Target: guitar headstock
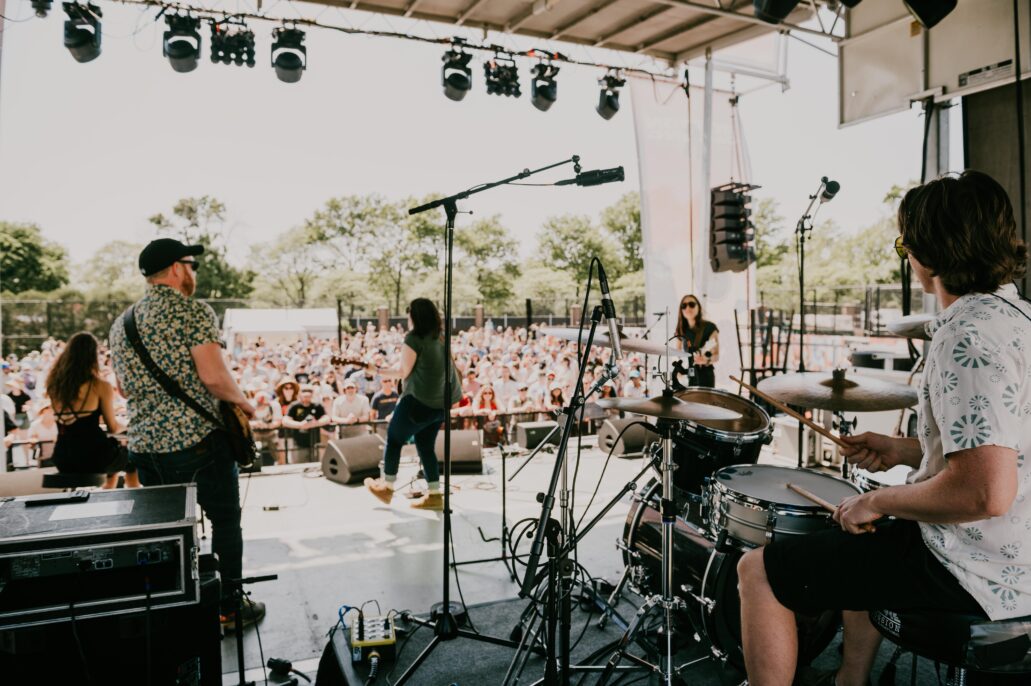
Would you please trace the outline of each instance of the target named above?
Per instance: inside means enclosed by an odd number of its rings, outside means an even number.
[[[330,358],[330,364],[334,366],[355,365],[364,367],[367,362],[360,357],[334,356]]]

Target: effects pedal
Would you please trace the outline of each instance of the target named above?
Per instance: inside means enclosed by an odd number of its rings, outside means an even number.
[[[352,663],[361,663],[369,661],[371,655],[375,653],[379,659],[393,660],[397,643],[394,616],[384,616],[364,617],[360,615],[352,624],[348,635],[351,652]]]

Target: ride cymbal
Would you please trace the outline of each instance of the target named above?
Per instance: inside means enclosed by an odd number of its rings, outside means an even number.
[[[660,343],[633,337],[624,336],[620,338],[621,350],[649,355],[663,356],[667,354],[666,346]],[[583,330],[581,337],[580,330],[574,327],[542,327],[539,332],[544,335],[548,335],[576,342],[579,336],[582,343],[586,343],[589,331]],[[612,347],[607,333],[599,332],[595,333],[594,345],[604,347]],[[690,357],[690,353],[679,350],[671,344],[669,351],[670,357],[677,357],[686,358]]]
[[[739,419],[743,416],[736,411],[703,403],[682,400],[669,392],[665,392],[661,395],[650,398],[606,398],[597,400],[595,404],[606,409],[615,409],[634,414],[638,414],[671,420],[706,421],[726,421]]]
[[[846,375],[844,369],[832,372],[802,372],[769,377],[759,382],[758,387],[761,391],[782,402],[801,407],[834,411],[865,412],[897,410],[915,406],[918,400],[917,390],[909,386],[854,374]]]
[[[931,340],[931,336],[928,334],[927,327],[933,319],[933,315],[917,314],[902,317],[887,324],[887,329],[892,333],[898,336],[912,339],[927,340]]]

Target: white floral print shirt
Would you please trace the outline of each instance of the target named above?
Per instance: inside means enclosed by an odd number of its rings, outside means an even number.
[[[1012,507],[1004,516],[959,525],[919,524],[924,542],[993,620],[1031,615],[1031,466],[1027,459],[1031,452],[1031,322],[1023,314],[1031,316],[1031,304],[1021,300],[1014,285],[1008,285],[991,294],[969,294],[959,298],[928,325],[932,336],[918,405],[918,433],[923,455],[921,467],[908,478],[911,483],[927,479],[945,469],[948,454],[989,444],[1015,449],[1018,454],[1018,492]]]

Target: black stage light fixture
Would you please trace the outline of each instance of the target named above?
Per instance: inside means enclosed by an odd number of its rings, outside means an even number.
[[[288,83],[294,83],[300,80],[306,66],[307,61],[304,32],[296,28],[278,27],[273,32],[273,42],[271,50],[271,61],[279,80]]]
[[[766,22],[773,24],[777,24],[783,21],[794,9],[798,4],[800,0],[753,0],[754,12],[756,17]]]
[[[63,8],[68,18],[64,23],[64,45],[76,61],[83,63],[91,61],[101,54],[101,21],[102,13],[99,7],[91,3],[87,4],[73,3],[63,3]]]
[[[840,0],[841,4],[845,6],[850,9],[856,7],[862,0]]]
[[[904,4],[908,10],[924,27],[929,29],[937,24],[956,8],[958,0],[904,0]]]
[[[461,101],[472,87],[472,71],[469,65],[472,55],[463,51],[464,39],[455,37],[451,49],[444,53],[442,57],[443,62],[441,78],[445,96],[454,101]]]
[[[487,93],[512,97],[521,97],[521,91],[519,81],[518,69],[511,54],[499,51],[489,60],[484,63],[484,70]]]
[[[531,81],[531,100],[534,107],[541,111],[548,111],[557,99],[557,85],[555,78],[560,69],[546,58],[533,67]],[[534,51],[530,54],[538,54]]]
[[[163,35],[163,54],[176,72],[185,73],[193,71],[197,67],[201,54],[201,37],[199,31],[201,22],[199,18],[186,15],[166,15],[166,21],[168,28]]]
[[[233,64],[240,66],[245,64],[249,67],[255,67],[255,42],[253,32],[242,21],[229,19],[211,23],[211,60],[216,63]]]
[[[48,14],[52,6],[52,0],[32,0],[30,4],[35,11],[35,15],[40,18],[45,18]]]
[[[614,70],[610,70],[599,82],[600,87],[599,99],[596,110],[603,119],[610,120],[619,110],[620,105],[619,98],[619,91],[625,84],[625,79],[621,78],[618,72]]]

